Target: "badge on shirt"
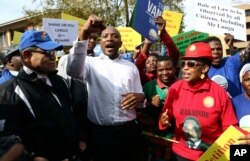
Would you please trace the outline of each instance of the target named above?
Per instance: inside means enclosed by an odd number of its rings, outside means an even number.
[[[213,107],[215,102],[213,97],[209,96],[206,96],[203,100],[203,105],[208,108],[212,108]]]

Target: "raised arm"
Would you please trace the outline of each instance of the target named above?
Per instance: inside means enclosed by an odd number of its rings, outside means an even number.
[[[158,24],[160,32],[160,38],[163,44],[167,47],[168,53],[168,54],[173,60],[174,65],[177,66],[180,55],[180,53],[176,45],[170,36],[167,32],[165,28],[166,24],[166,21],[160,16],[156,17],[155,20],[156,24]]]
[[[83,26],[79,35],[78,41],[76,42],[75,43],[73,47],[70,51],[70,53],[68,57],[67,66],[67,74],[70,76],[75,77],[73,78],[83,79],[85,74],[84,73],[86,54],[87,56],[88,41],[87,41],[91,33],[101,33],[101,32],[105,27],[101,18],[95,15],[91,15],[88,19]]]

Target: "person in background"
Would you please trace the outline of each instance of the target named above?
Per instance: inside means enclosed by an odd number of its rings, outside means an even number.
[[[228,82],[228,86],[227,90],[232,97],[234,97],[242,93],[242,88],[239,79],[238,75],[242,66],[245,64],[243,63],[249,62],[250,58],[250,42],[248,45],[246,49],[233,55],[232,56],[223,58],[223,53],[222,44],[219,38],[212,36],[214,37],[210,37],[204,42],[207,42],[210,46],[212,50],[213,59],[212,64],[208,73],[208,75],[211,79],[214,75],[220,75],[226,78]],[[225,33],[225,41],[228,45],[230,48],[234,48],[233,43],[233,35],[231,35],[227,33],[226,35]]]
[[[236,114],[237,118],[239,122],[239,126],[243,128],[250,128],[250,121],[249,123],[250,117],[250,79],[250,63],[246,63],[242,68],[239,74],[240,81],[245,92],[237,96],[232,99]]]
[[[175,120],[174,129],[174,136],[179,143],[172,143],[172,149],[176,160],[179,161],[198,160],[201,155],[203,154],[207,147],[213,143],[230,125],[234,125],[238,124],[231,101],[226,92],[221,86],[209,79],[207,74],[210,66],[213,59],[212,55],[212,51],[208,43],[198,42],[189,45],[181,62],[182,74],[183,79],[176,82],[169,88],[165,103],[159,120],[159,128],[162,130],[169,128],[171,126],[173,118]],[[189,124],[185,121],[196,120],[198,128],[194,129],[197,131],[190,131]]]
[[[135,63],[138,68],[139,72],[140,72],[140,76],[142,84],[143,85],[147,82],[151,80],[156,79],[157,76],[156,72],[156,68],[157,56],[156,54],[149,54],[149,50],[152,44],[153,43],[146,39],[144,42],[142,49],[137,58]],[[176,67],[179,59],[179,55],[180,55],[179,51],[172,39],[167,32],[165,28],[166,24],[166,21],[160,16],[159,16],[155,18],[155,22],[159,27],[160,35],[160,39],[162,42],[167,48],[168,52],[168,57],[169,55],[172,59],[175,67]]]
[[[2,74],[0,78],[0,84],[4,84],[3,83],[17,75],[19,70],[21,69],[22,65],[21,59],[20,57],[20,53],[18,49],[18,46],[10,46],[6,48],[3,48],[0,53],[0,59],[3,63],[4,64],[4,68],[2,72]]]
[[[173,130],[169,129],[165,131],[159,131],[158,126],[158,122],[159,116],[162,110],[169,87],[175,82],[177,81],[177,78],[175,74],[176,69],[172,60],[169,56],[161,56],[158,58],[157,65],[157,78],[154,80],[147,82],[143,87],[143,89],[147,102],[145,110],[146,116],[149,116],[149,119],[152,120],[152,124],[147,127],[146,130],[155,134],[171,139],[173,136]],[[151,143],[152,155],[152,160],[161,158],[162,160],[168,158],[170,158],[170,155],[166,154],[166,151],[167,147],[153,143],[152,145]],[[146,122],[150,122],[150,121],[146,121]]]
[[[139,151],[139,146],[141,130],[136,120],[136,114],[135,110],[144,100],[144,96],[137,67],[132,63],[121,58],[118,51],[122,44],[121,36],[118,30],[111,26],[109,26],[103,30],[103,22],[101,18],[95,15],[91,15],[86,22],[83,27],[84,32],[82,41],[78,41],[69,55],[67,67],[67,74],[75,78],[78,78],[86,81],[88,88],[89,95],[88,100],[88,118],[90,122],[91,130],[91,143],[94,161],[138,161],[140,156]],[[101,38],[100,42],[103,53],[98,57],[88,57],[86,51],[88,34],[94,31],[98,31],[101,32]]]
[[[4,120],[1,120],[1,128],[5,130],[0,133],[4,135],[11,134],[19,136],[29,156],[30,160],[57,161],[61,161],[65,159],[73,160],[77,159],[76,155],[80,145],[83,141],[80,132],[81,128],[78,126],[80,122],[78,122],[74,112],[76,108],[73,104],[73,99],[69,87],[66,80],[56,74],[56,61],[55,51],[62,50],[63,46],[51,40],[48,34],[44,31],[28,30],[22,36],[19,45],[23,67],[15,78],[8,81],[0,86],[0,104],[1,108],[7,108]],[[82,98],[84,97],[81,92],[78,97]],[[79,107],[84,107],[84,105],[79,105]]]
[[[134,63],[134,61],[133,57],[130,52],[127,52],[127,50],[125,46],[122,46],[119,50],[120,55],[121,53],[122,58],[131,62]]]

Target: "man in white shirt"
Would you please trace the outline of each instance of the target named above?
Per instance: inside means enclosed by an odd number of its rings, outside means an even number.
[[[105,29],[101,18],[94,15],[91,15],[83,27],[83,35],[70,52],[67,64],[67,74],[73,77],[86,80],[88,91],[88,118],[90,121],[91,132],[90,134],[92,143],[93,161],[138,161],[140,155],[139,151],[140,133],[141,132],[138,124],[136,120],[136,113],[135,109],[143,102],[144,96],[137,67],[132,63],[121,58],[118,51],[122,44],[120,33],[115,28],[110,26]],[[100,32],[104,29],[101,34],[101,40],[100,42],[103,53],[98,57],[86,57],[88,42],[87,40],[91,32]]]

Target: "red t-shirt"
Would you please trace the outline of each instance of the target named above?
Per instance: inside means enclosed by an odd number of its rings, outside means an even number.
[[[190,86],[186,81],[182,80],[178,81],[172,85],[169,89],[168,93],[163,109],[164,112],[168,109],[169,120],[175,118],[175,128],[174,135],[179,144],[173,143],[172,147],[174,152],[179,155],[185,158],[192,160],[197,160],[208,147],[210,145],[219,137],[228,126],[233,125],[237,125],[237,119],[235,115],[231,101],[226,92],[223,88],[214,82],[207,78],[206,78],[194,86]],[[159,121],[159,129],[166,129],[164,128]]]

